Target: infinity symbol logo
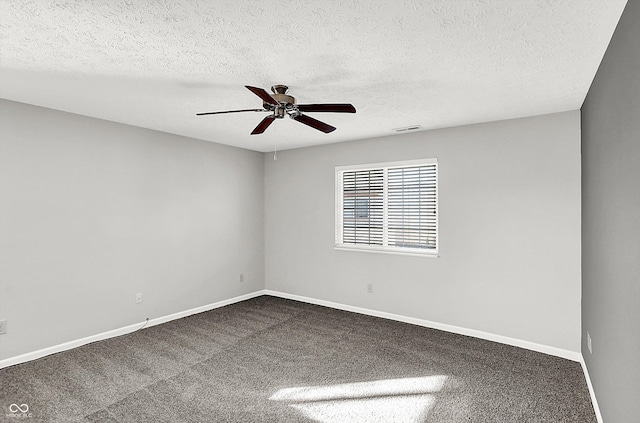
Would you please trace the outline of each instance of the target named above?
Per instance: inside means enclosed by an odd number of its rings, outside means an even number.
[[[12,413],[17,413],[18,411],[22,413],[27,413],[29,409],[29,406],[26,404],[19,405],[14,403],[9,406],[9,411]]]

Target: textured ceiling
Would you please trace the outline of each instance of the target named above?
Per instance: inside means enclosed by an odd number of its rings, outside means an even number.
[[[388,135],[396,128],[417,125],[429,129],[579,109],[584,99],[627,0],[331,0],[317,1],[277,0],[263,1],[147,0],[0,1],[0,6],[0,97],[36,105],[256,150],[266,151]],[[248,135],[264,116],[261,112],[195,117],[196,112],[261,107],[261,100],[242,86],[251,85],[268,88],[275,84],[286,84],[299,103],[346,102],[355,105],[358,114],[308,114],[339,128],[334,133],[324,134],[290,119],[277,120],[263,135]]]

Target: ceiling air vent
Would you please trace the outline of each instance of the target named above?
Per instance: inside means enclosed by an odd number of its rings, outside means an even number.
[[[404,127],[398,128],[394,128],[393,131],[397,132],[401,132],[414,131],[422,128],[421,127],[420,125],[413,125],[411,126]]]

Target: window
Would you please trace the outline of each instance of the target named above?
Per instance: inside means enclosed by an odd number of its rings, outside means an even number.
[[[437,159],[432,159],[354,166],[341,166],[336,168],[336,248],[424,255],[437,255]]]

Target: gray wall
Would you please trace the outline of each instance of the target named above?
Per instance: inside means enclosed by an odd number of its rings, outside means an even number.
[[[578,353],[580,348],[580,134],[579,111],[564,113],[278,152],[278,161],[265,154],[265,220],[266,246],[265,273],[267,289],[453,325],[559,348]],[[334,250],[334,166],[433,157],[439,161],[440,258],[431,258]],[[374,293],[367,294],[367,283],[373,283]]]
[[[582,269],[583,274],[582,323],[582,351],[603,418],[608,423],[638,421],[640,414],[640,294],[640,1],[633,0],[628,3],[582,108],[582,184],[583,188],[582,205]],[[587,330],[592,338],[592,355],[587,348]]]
[[[140,322],[223,300],[264,288],[263,154],[201,141],[2,100],[0,110],[0,319],[8,319],[9,334],[0,336],[0,359],[14,356]],[[143,304],[135,305],[136,292],[143,292]],[[245,283],[238,283],[239,273],[244,273]]]

